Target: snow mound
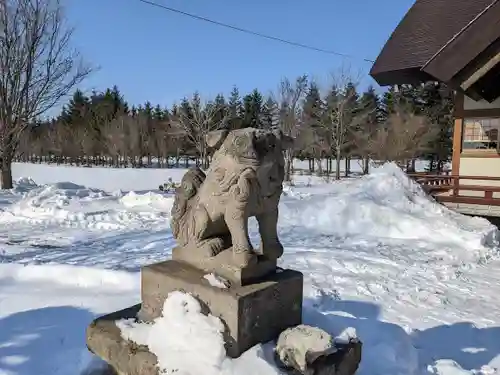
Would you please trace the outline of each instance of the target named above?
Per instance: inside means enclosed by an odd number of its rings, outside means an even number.
[[[174,373],[180,375],[251,375],[255,374],[264,375],[279,375],[283,373],[276,368],[272,356],[272,348],[270,344],[254,346],[236,359],[232,359],[226,356],[223,337],[224,326],[220,319],[210,315],[204,315],[198,301],[190,295],[179,292],[171,292],[164,304],[162,315],[151,324],[139,323],[129,320],[118,321],[117,325],[121,330],[122,337],[146,346],[157,356],[159,368],[166,374]]]
[[[130,209],[137,208],[145,208],[150,209],[156,211],[166,212],[170,213],[173,205],[174,200],[174,196],[167,196],[160,194],[149,192],[143,194],[139,194],[132,191],[122,197],[121,197],[120,201],[125,207]]]
[[[15,194],[23,194],[28,192],[33,189],[37,188],[38,186],[34,180],[32,178],[28,177],[22,177],[15,181],[14,182],[14,187],[11,191]]]
[[[283,188],[283,194],[284,196],[298,199],[303,199],[311,196],[311,194],[309,193],[299,191],[292,186],[288,185],[284,185]]]
[[[302,205],[288,206],[284,213],[294,225],[300,225],[323,235],[331,235],[342,238],[371,238],[381,241],[385,239],[416,240],[438,243],[453,244],[471,249],[478,249],[487,246],[492,247],[498,245],[498,230],[485,219],[468,217],[452,211],[434,201],[431,197],[427,196],[420,186],[409,178],[398,166],[391,162],[373,170],[371,174],[363,177],[334,184],[327,196],[316,195],[304,200]]]
[[[117,322],[124,338],[149,347],[150,351],[158,357],[158,365],[165,373],[192,374],[219,374],[223,363],[226,358],[223,336],[224,327],[222,322],[217,318],[211,315],[206,316],[201,313],[201,306],[194,297],[180,292],[171,292],[164,304],[162,316],[156,319],[153,324],[139,324],[129,320]]]
[[[20,200],[5,209],[0,215],[0,223],[22,221],[34,224],[51,224],[98,229],[111,230],[129,229],[135,227],[141,228],[156,223],[167,223],[173,200],[169,197],[164,197],[154,193],[138,194],[132,192],[124,196],[120,194],[109,194],[99,189],[90,188],[70,182],[61,182],[39,186],[31,179],[24,178],[17,181],[14,191],[22,196]]]

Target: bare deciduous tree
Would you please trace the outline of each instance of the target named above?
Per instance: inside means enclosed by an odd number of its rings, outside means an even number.
[[[129,153],[127,140],[128,130],[128,126],[131,122],[129,117],[125,115],[122,115],[117,118],[105,123],[102,129],[102,134],[105,145],[106,153],[110,156],[115,167],[119,167],[121,158]]]
[[[406,166],[407,162],[420,156],[431,149],[431,141],[436,138],[439,128],[435,126],[423,115],[414,115],[408,108],[402,104],[397,104],[394,113],[390,114],[386,122],[378,127],[366,143],[372,160],[379,163],[394,162],[401,166]]]
[[[226,107],[222,108],[210,102],[202,103],[199,96],[195,95],[192,100],[188,100],[189,107],[180,107],[175,115],[171,115],[171,122],[174,128],[181,129],[186,136],[189,142],[196,148],[203,163],[203,168],[208,168],[209,161],[208,158],[208,149],[206,141],[206,137],[208,133],[214,130],[225,128],[229,115]]]
[[[297,78],[293,84],[287,77],[281,81],[279,86],[277,102],[279,107],[279,125],[284,134],[296,138],[298,134],[301,115],[301,109],[300,102],[303,98],[307,90],[308,84],[308,80],[306,74]],[[291,177],[291,171],[293,160],[294,150],[293,148],[285,151],[285,181],[290,181]]]
[[[22,134],[32,121],[54,106],[91,72],[90,67],[84,65],[77,54],[70,47],[72,29],[66,26],[62,7],[59,0],[0,0],[0,141],[1,165],[1,189],[12,188],[12,177],[11,164]]]

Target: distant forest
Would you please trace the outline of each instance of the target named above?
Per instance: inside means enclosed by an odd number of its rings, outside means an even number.
[[[334,79],[328,90],[322,93],[317,84],[302,76],[294,80],[282,79],[276,93],[267,95],[256,89],[248,93],[241,93],[235,85],[228,98],[221,94],[209,101],[203,101],[198,92],[167,109],[149,102],[137,106],[128,104],[117,86],[87,95],[78,89],[63,107],[61,113],[49,121],[34,123],[22,134],[15,159],[19,161],[65,163],[84,165],[106,165],[118,167],[144,167],[156,160],[160,167],[171,166],[186,157],[194,158],[205,167],[209,164],[211,150],[206,147],[205,137],[208,132],[221,128],[236,129],[244,127],[270,128],[278,127],[296,139],[295,148],[288,158],[308,159],[311,171],[329,174],[333,163],[351,159],[365,159],[364,170],[368,171],[368,160],[395,161],[410,168],[416,158],[429,160],[431,170],[440,170],[451,157],[453,92],[442,84],[431,82],[418,86],[407,85],[391,88],[379,97],[372,86],[359,93],[355,84],[348,78]],[[325,171],[321,160],[330,160]]]

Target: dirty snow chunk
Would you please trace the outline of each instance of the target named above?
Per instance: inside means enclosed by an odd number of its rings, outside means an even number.
[[[117,321],[117,325],[121,330],[122,337],[133,341],[141,345],[147,345],[150,351],[157,356],[159,368],[168,373],[175,371],[178,375],[215,374],[220,373],[222,364],[226,357],[223,338],[224,327],[221,320],[211,315],[203,315],[198,301],[190,295],[175,291],[170,293],[164,304],[162,316],[154,320],[153,324],[138,323],[128,320]]]
[[[331,335],[319,328],[306,325],[300,325],[283,331],[279,336],[276,349],[276,353],[285,366],[299,369],[303,374],[310,373],[308,366],[314,361],[315,357],[322,354],[335,352],[334,341]]]
[[[225,289],[228,288],[228,281],[225,279],[213,273],[208,274],[204,275],[204,278],[213,286],[221,289]]]

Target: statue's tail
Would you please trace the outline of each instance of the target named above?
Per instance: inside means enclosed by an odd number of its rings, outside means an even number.
[[[199,167],[192,167],[186,172],[181,181],[180,185],[176,190],[174,203],[171,212],[171,220],[170,224],[174,238],[178,240],[186,236],[179,236],[180,232],[185,225],[186,218],[193,206],[193,201],[197,199],[197,194],[206,177],[205,173]]]

